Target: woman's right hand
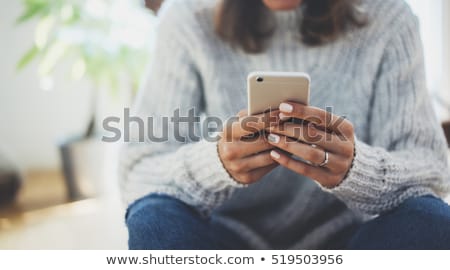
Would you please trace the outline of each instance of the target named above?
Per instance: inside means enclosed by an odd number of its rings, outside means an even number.
[[[279,111],[274,111],[264,114],[253,116],[247,116],[247,110],[243,110],[238,115],[238,121],[228,122],[224,129],[220,140],[218,143],[218,150],[219,156],[225,168],[234,180],[243,184],[251,184],[256,182],[279,165],[270,157],[270,151],[275,148],[268,143],[266,136],[261,135],[250,138],[248,136],[264,130],[269,127],[274,125],[278,125],[280,121],[279,116]]]

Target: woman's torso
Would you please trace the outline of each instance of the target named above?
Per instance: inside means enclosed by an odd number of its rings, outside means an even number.
[[[335,114],[347,117],[354,125],[356,134],[361,141],[369,141],[369,127],[373,94],[373,87],[382,57],[385,39],[378,41],[377,35],[382,35],[381,26],[370,24],[365,29],[351,32],[332,43],[318,47],[307,47],[300,42],[294,12],[276,13],[278,27],[266,51],[261,54],[247,54],[226,44],[215,35],[213,27],[214,1],[195,0],[201,5],[195,5],[196,38],[189,43],[190,49],[202,86],[204,97],[206,115],[219,117],[225,119],[245,108],[247,103],[246,80],[248,73],[255,71],[296,71],[309,73],[312,79],[311,88],[311,105],[330,110]],[[256,248],[320,248],[317,243],[324,243],[352,224],[359,222],[362,217],[348,210],[345,205],[332,195],[325,192],[311,180],[280,167],[265,177],[258,183],[236,192],[231,199],[213,213],[213,219],[239,232]],[[383,1],[363,1],[367,5],[370,21],[372,9],[382,11]]]

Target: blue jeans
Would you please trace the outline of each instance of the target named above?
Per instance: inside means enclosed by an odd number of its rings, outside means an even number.
[[[243,250],[249,248],[246,243],[231,231],[200,216],[194,209],[180,201],[168,196],[156,195],[149,195],[133,204],[127,211],[126,221],[129,233],[129,248],[143,250],[221,250],[234,249]],[[340,248],[353,249],[397,250],[412,249],[450,249],[450,207],[440,199],[430,196],[412,198],[407,200],[397,208],[359,226],[342,237],[343,245],[339,245]],[[336,244],[330,243],[330,247],[336,247]]]

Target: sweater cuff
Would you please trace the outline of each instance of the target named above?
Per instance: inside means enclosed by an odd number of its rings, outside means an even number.
[[[386,162],[385,154],[378,148],[370,146],[356,139],[355,146],[355,157],[353,161],[352,167],[346,177],[338,186],[331,188],[321,187],[326,191],[331,193],[343,201],[351,208],[360,210],[364,209],[371,212],[368,208],[371,208],[368,202],[375,202],[371,199],[379,198],[383,196],[383,194],[389,190],[389,185],[387,182],[387,170],[385,166]]]
[[[210,209],[214,208],[218,206],[231,196],[231,195],[237,188],[241,188],[246,186],[235,181],[230,175],[224,167],[218,154],[216,142],[209,142],[204,140],[194,144],[184,152],[184,170],[180,170],[188,174],[178,179],[186,182],[184,186],[191,195],[201,200],[203,205]]]

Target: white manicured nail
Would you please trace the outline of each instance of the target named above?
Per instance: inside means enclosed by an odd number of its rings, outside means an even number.
[[[282,112],[291,113],[293,112],[293,108],[294,109],[292,105],[287,103],[284,103],[280,104],[279,108]]]
[[[275,151],[271,151],[270,155],[274,158],[276,159],[280,159],[281,155],[277,152]]]
[[[279,136],[274,134],[270,134],[268,137],[269,142],[277,144],[280,142],[280,138]]]

